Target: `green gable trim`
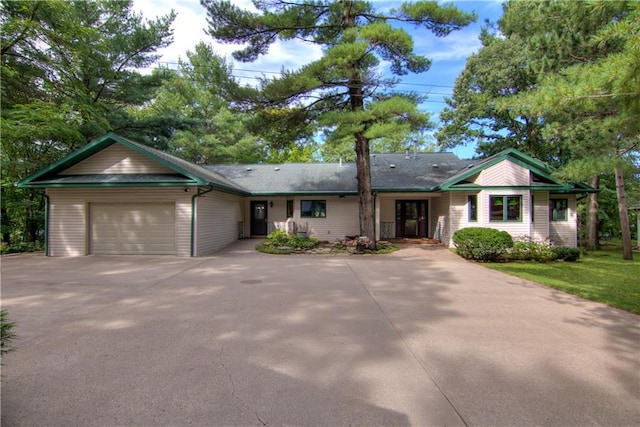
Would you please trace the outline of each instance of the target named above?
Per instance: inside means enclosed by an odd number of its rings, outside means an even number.
[[[178,166],[167,161],[156,155],[152,152],[143,148],[139,145],[112,133],[110,133],[89,143],[80,149],[64,157],[58,161],[21,181],[16,185],[21,188],[42,188],[52,185],[42,185],[36,181],[44,177],[61,172],[82,161],[87,159],[115,143],[119,143],[136,152],[176,172],[189,178],[197,185],[205,185],[207,182]]]
[[[484,161],[475,167],[471,167],[468,171],[449,180],[442,184],[439,188],[444,191],[453,190],[453,187],[470,177],[503,161],[510,161],[515,164],[520,166],[549,181],[558,185],[566,185],[551,175],[553,169],[544,163],[514,149],[507,149]]]

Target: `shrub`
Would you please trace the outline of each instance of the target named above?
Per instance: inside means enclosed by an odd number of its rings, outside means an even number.
[[[456,231],[453,236],[453,241],[456,247],[456,252],[463,258],[485,262],[490,261],[495,261],[506,252],[507,249],[513,246],[513,240],[509,233],[490,228],[476,227],[468,227]]]
[[[277,246],[289,246],[287,245],[289,238],[289,236],[285,231],[277,229],[273,231],[268,235],[267,239],[272,245]]]
[[[319,244],[319,240],[314,237],[303,237],[295,235],[288,235],[285,231],[279,230],[275,230],[267,236],[267,240],[256,245],[256,250],[264,253],[279,254],[286,254],[291,253],[291,250],[277,249],[280,248],[291,248],[301,250],[311,249],[315,247]]]
[[[551,243],[548,241],[535,240],[528,236],[520,236],[514,240],[513,246],[510,252],[510,259],[519,260],[545,262],[553,261],[555,257],[553,252]]]
[[[44,244],[41,242],[18,242],[0,246],[0,253],[4,254],[17,253],[36,252],[44,250]]]
[[[569,247],[565,247],[559,246],[561,247],[553,247],[553,253],[556,259],[565,261],[570,262],[576,262],[580,257],[582,251],[578,248]]]

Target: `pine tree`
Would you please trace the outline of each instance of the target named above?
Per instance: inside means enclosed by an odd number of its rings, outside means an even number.
[[[413,26],[430,31],[437,36],[444,36],[472,22],[476,15],[465,13],[450,5],[441,6],[435,1],[405,2],[390,10],[376,10],[369,2],[354,0],[331,1],[327,0],[257,0],[253,2],[257,12],[244,10],[225,0],[200,0],[208,14],[209,34],[218,41],[246,45],[232,55],[239,61],[250,62],[267,53],[275,41],[304,43],[322,47],[322,57],[296,70],[283,70],[279,77],[262,79],[259,90],[239,92],[266,127],[278,127],[291,137],[309,130],[310,125],[319,126],[328,134],[327,144],[349,138],[355,146],[359,203],[360,234],[375,243],[369,140],[390,134],[418,129],[428,122],[428,116],[417,110],[415,96],[402,96],[392,91],[396,78],[382,79],[378,67],[383,60],[390,63],[391,73],[396,76],[427,71],[432,63],[426,57],[415,54],[412,38],[401,26]]]

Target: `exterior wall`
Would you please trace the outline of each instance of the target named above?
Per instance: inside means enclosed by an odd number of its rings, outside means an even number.
[[[396,237],[396,213],[395,198],[384,196],[378,196],[377,201],[379,205],[379,222],[376,227],[378,231],[378,238],[383,240]]]
[[[218,250],[236,241],[240,236],[239,223],[243,222],[243,199],[239,196],[213,191],[195,199],[195,207],[194,246],[195,244],[194,256],[201,256]]]
[[[186,193],[180,188],[79,188],[75,189],[49,188],[46,193],[49,197],[48,244],[48,252],[50,256],[78,256],[87,255],[89,251],[89,203],[148,203],[171,202],[175,203],[176,231],[176,256],[190,256],[191,214],[191,193]]]
[[[531,234],[531,213],[530,209],[531,203],[530,190],[522,190],[500,189],[498,190],[483,190],[478,195],[478,220],[479,226],[494,228],[502,231],[506,231],[514,237]],[[489,210],[490,202],[490,196],[498,196],[501,195],[520,195],[522,198],[522,212],[520,221],[490,221],[490,214]]]
[[[430,237],[445,242],[449,241],[448,232],[448,221],[451,193],[444,193],[441,197],[433,198],[430,203],[431,207],[430,218]]]
[[[554,243],[563,246],[577,247],[577,222],[576,195],[549,195],[549,199],[568,199],[568,206],[567,221],[549,221],[549,236]]]
[[[482,171],[479,179],[482,186],[525,186],[530,184],[530,172],[529,170],[507,160],[505,160],[497,164]]]
[[[85,160],[63,171],[61,175],[109,174],[138,174],[161,173],[175,173],[175,171],[156,162],[141,154],[122,145],[116,143],[104,149]]]
[[[462,228],[469,227],[487,227],[509,232],[514,237],[524,235],[531,235],[531,213],[530,208],[531,204],[530,193],[528,190],[494,189],[490,190],[483,190],[478,192],[472,191],[453,191],[448,193],[449,203],[449,209],[442,228],[442,241],[446,243],[450,246],[453,246],[452,236],[455,231]],[[522,214],[521,221],[490,221],[489,202],[489,197],[496,195],[520,195],[522,198]],[[477,221],[471,222],[468,219],[468,196],[477,194]]]
[[[249,235],[251,216],[250,204],[251,200],[262,201],[267,201],[268,205],[267,216],[270,225],[276,222],[294,221],[298,227],[308,226],[308,233],[322,240],[334,241],[343,239],[346,235],[359,235],[359,221],[357,196],[349,196],[342,197],[334,196],[320,196],[272,197],[254,197],[245,199],[244,206],[244,225],[245,235]],[[326,200],[326,218],[300,218],[301,200]],[[293,200],[294,213],[292,218],[286,218],[286,200]]]
[[[545,240],[550,237],[548,205],[549,201],[549,196],[547,191],[533,191],[534,211],[534,221],[531,228],[532,230],[531,237],[537,240]]]

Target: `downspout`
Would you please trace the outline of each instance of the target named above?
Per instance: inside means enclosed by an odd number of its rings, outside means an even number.
[[[49,221],[50,203],[50,199],[46,192],[43,194],[45,201],[45,212],[44,235],[44,252],[45,256],[49,256],[49,244],[48,246],[49,238]]]
[[[190,253],[190,257],[194,257],[195,249],[195,240],[194,242],[195,234],[195,203],[197,197],[201,197],[205,194],[210,192],[214,190],[214,186],[209,186],[206,191],[201,191],[199,186],[197,193],[192,196],[191,203],[191,218]]]

